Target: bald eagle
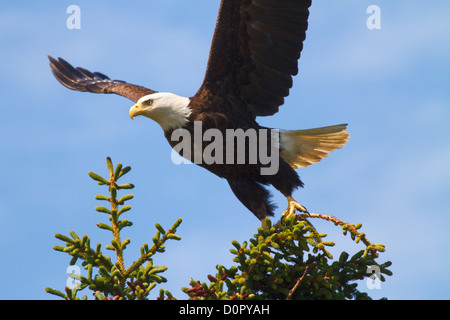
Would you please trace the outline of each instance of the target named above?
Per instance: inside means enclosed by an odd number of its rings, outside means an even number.
[[[196,135],[195,129],[200,127],[202,131],[213,130],[226,136],[226,130],[254,131],[256,140],[248,140],[244,145],[244,161],[226,161],[228,149],[222,155],[216,154],[222,161],[204,161],[197,164],[227,181],[233,192],[246,208],[261,220],[268,216],[273,216],[275,207],[271,201],[267,186],[271,185],[288,199],[288,207],[282,215],[293,213],[297,210],[307,212],[306,208],[293,199],[292,192],[303,184],[295,170],[316,163],[333,151],[344,146],[349,138],[345,124],[306,130],[274,130],[260,126],[256,121],[256,117],[271,116],[278,111],[293,84],[292,77],[298,73],[298,64],[308,24],[310,0],[222,0],[220,6],[205,76],[199,90],[191,97],[187,98],[171,93],[157,92],[150,89],[110,78],[99,72],[92,72],[80,67],[75,68],[62,58],[55,59],[49,56],[51,70],[58,81],[67,88],[79,91],[98,93],[114,93],[130,99],[136,103],[128,110],[131,118],[141,115],[154,120],[160,125],[170,145],[175,149],[179,143],[172,137],[179,129],[192,134],[191,139]],[[277,161],[277,170],[270,174],[263,174],[261,169],[268,165],[258,157],[251,160],[251,152],[256,145],[272,149]],[[191,160],[196,148],[194,142],[191,150],[177,150],[180,155]],[[195,144],[200,152],[209,146],[208,140]],[[229,146],[224,138],[218,145]],[[263,130],[271,130],[269,134]]]

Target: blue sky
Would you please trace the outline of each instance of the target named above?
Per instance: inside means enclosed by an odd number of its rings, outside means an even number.
[[[110,235],[94,226],[106,218],[92,209],[97,205],[93,195],[106,192],[88,177],[88,171],[106,174],[105,158],[110,155],[116,165],[119,161],[133,169],[124,179],[136,185],[128,219],[136,224],[123,233],[132,240],[125,258],[129,264],[136,258],[141,244],[152,241],[155,221],[168,227],[180,216],[184,220],[179,229],[183,241],[168,243],[166,253],[155,257],[155,264],[168,266],[168,283],[163,286],[179,298],[186,298],[178,289],[188,284],[190,278],[206,280],[207,274],[214,274],[216,264],[231,266],[231,241],[251,238],[260,222],[237,201],[225,181],[194,165],[174,165],[170,159],[170,149],[159,126],[147,118],[138,117],[132,122],[127,114],[132,101],[113,95],[98,95],[69,91],[55,80],[48,67],[47,54],[64,58],[75,65],[102,72],[113,78],[187,96],[193,95],[203,80],[219,0],[175,0],[111,2],[107,1],[2,1],[0,5],[0,88],[1,96],[0,139],[2,178],[0,197],[0,243],[2,283],[0,299],[53,299],[43,289],[48,286],[63,290],[67,277],[68,257],[51,249],[58,242],[52,235],[71,231],[92,236],[91,242],[108,243]],[[372,242],[385,244],[387,249],[379,261],[391,260],[393,273],[378,291],[361,288],[375,298],[386,296],[391,299],[447,299],[450,282],[445,271],[449,263],[450,135],[450,37],[449,2],[409,1],[322,0],[312,2],[309,28],[293,89],[279,113],[259,120],[261,124],[282,129],[311,128],[349,122],[350,140],[346,146],[321,162],[298,172],[306,186],[293,195],[311,211],[332,215],[349,222],[363,224],[363,230]],[[338,244],[332,251],[337,257],[341,249],[352,253],[361,249],[332,224],[313,221],[319,229]],[[66,26],[67,6],[77,4],[81,10],[81,30],[69,30]],[[368,30],[366,7],[374,4],[381,8],[381,30]],[[274,192],[280,215],[286,204],[284,197]]]

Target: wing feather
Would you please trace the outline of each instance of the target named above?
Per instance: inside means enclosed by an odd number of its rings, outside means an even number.
[[[210,52],[206,74],[202,86],[197,94],[207,91],[230,101],[231,95],[243,102],[239,104],[240,108],[247,108],[249,113],[254,117],[259,116],[268,116],[277,112],[292,86],[292,77],[298,73],[298,61],[302,50],[308,23],[310,0],[222,0]]]
[[[157,92],[141,86],[130,84],[120,80],[112,80],[107,76],[99,72],[92,72],[81,67],[74,68],[74,67],[62,58],[55,59],[49,55],[50,67],[56,79],[64,86],[72,90],[87,92],[111,94],[111,93],[123,96],[135,102],[136,102],[143,96]]]

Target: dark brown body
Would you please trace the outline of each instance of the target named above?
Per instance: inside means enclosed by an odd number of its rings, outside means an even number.
[[[258,147],[249,145],[250,141],[246,140],[246,155],[244,164],[238,164],[235,156],[233,164],[227,163],[226,152],[232,152],[237,156],[236,143],[233,151],[227,150],[226,129],[238,129],[249,130],[254,129],[254,132],[259,133],[259,129],[268,130],[269,134],[260,137],[257,133],[257,143],[259,147],[260,139],[267,144],[266,149],[270,153],[272,140],[264,139],[270,135],[270,129],[259,126],[255,120],[250,117],[241,115],[238,107],[236,114],[230,114],[230,108],[225,108],[229,111],[214,107],[214,97],[209,98],[210,103],[205,104],[193,97],[191,103],[193,111],[189,118],[189,122],[182,128],[187,130],[191,139],[191,147],[189,161],[193,162],[220,177],[226,179],[235,195],[246,207],[260,219],[273,215],[274,206],[270,201],[270,195],[264,186],[271,185],[287,197],[291,195],[294,189],[304,186],[294,169],[280,157],[278,147],[276,148],[278,169],[275,175],[261,175],[261,169],[268,166],[259,162],[251,164],[248,152],[253,147],[253,153]],[[195,135],[194,126],[195,121],[200,121],[203,132],[209,129],[217,129],[222,133],[223,141],[223,157],[221,162],[208,164],[204,161],[194,162],[195,147],[194,140]],[[173,130],[165,132],[165,137],[173,148],[181,141],[172,139]],[[204,150],[212,141],[201,141],[202,145],[196,150]]]

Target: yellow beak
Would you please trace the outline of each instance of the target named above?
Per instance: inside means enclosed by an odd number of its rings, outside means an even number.
[[[138,105],[135,105],[131,107],[129,111],[130,118],[133,120],[134,117],[137,116],[140,109]]]

